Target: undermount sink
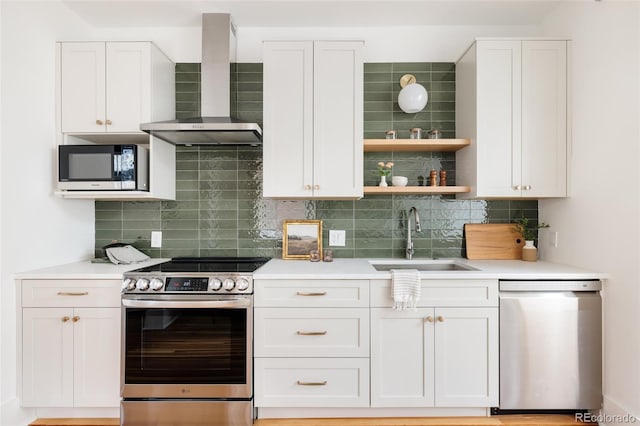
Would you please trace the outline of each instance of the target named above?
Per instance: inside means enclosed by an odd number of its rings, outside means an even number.
[[[415,269],[419,271],[434,271],[438,272],[447,271],[476,271],[478,269],[456,261],[454,260],[444,260],[404,261],[401,260],[392,262],[384,261],[369,261],[377,271],[389,271],[392,269]]]

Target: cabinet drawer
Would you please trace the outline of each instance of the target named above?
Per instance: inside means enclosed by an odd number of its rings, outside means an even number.
[[[308,358],[302,359],[288,358],[255,358],[255,407],[369,407],[369,359],[353,358]]]
[[[498,306],[498,280],[426,280],[422,279],[421,284],[421,295],[418,303],[418,307],[451,306]],[[371,285],[371,307],[393,307],[393,300],[391,286],[391,280],[372,280]]]
[[[256,357],[313,357],[321,354],[328,357],[365,357],[369,355],[369,308],[344,308],[334,309],[312,308],[254,308],[254,352]]]
[[[120,296],[121,280],[22,280],[22,307],[120,307]]]
[[[254,284],[255,294],[254,301],[255,307],[369,307],[369,280],[311,280],[256,280]]]

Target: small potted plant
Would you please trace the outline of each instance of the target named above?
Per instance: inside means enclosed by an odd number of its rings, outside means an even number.
[[[385,162],[387,163],[380,161],[382,162],[378,162],[377,167],[378,172],[380,176],[380,181],[379,186],[384,187],[388,186],[387,181],[386,183],[386,178],[391,172],[392,168],[394,164],[393,162]]]
[[[514,229],[521,234],[525,241],[525,245],[522,251],[522,259],[529,261],[537,261],[537,249],[534,244],[534,240],[537,238],[538,230],[543,228],[547,228],[551,225],[542,222],[534,226],[529,224],[529,219],[523,216],[520,218],[516,219],[516,224]]]

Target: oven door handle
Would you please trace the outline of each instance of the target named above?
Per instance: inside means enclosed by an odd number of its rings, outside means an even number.
[[[142,300],[122,299],[122,304],[124,307],[137,308],[206,308],[225,309],[250,308],[253,302],[249,299],[212,300],[198,300],[192,301],[178,300],[174,301],[168,300]]]

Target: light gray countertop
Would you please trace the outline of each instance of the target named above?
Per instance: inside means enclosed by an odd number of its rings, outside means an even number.
[[[539,279],[555,279],[562,280],[585,279],[606,279],[606,274],[565,265],[542,261],[532,262],[517,260],[469,260],[461,258],[447,259],[474,268],[478,270],[450,271],[421,271],[422,278],[443,279],[518,279],[522,280]],[[387,271],[377,271],[369,261],[389,263],[401,263],[405,259],[336,259],[332,262],[311,262],[307,260],[291,260],[273,259],[257,270],[254,274],[254,279],[281,279],[290,278],[305,279],[322,278],[345,279],[390,279],[391,273]],[[413,259],[413,262],[432,261],[432,259]]]
[[[561,280],[582,279],[607,279],[607,274],[544,261],[530,262],[515,260],[478,260],[474,261],[460,258],[448,259],[477,269],[460,271],[425,271],[421,273],[423,278],[442,279],[476,279],[480,278],[493,279],[557,279]],[[366,259],[362,258],[346,259],[337,259],[332,262],[311,262],[307,260],[291,260],[273,259],[258,269],[254,274],[254,279],[284,279],[288,278],[303,279],[389,279],[391,275],[389,271],[376,271],[370,261],[389,263],[402,263],[405,259]],[[155,258],[141,263],[125,265],[116,265],[109,263],[91,263],[91,261],[82,261],[14,274],[14,279],[121,279],[124,272],[148,266],[170,260],[162,258]],[[432,261],[431,259],[414,259],[413,262]]]
[[[153,258],[143,262],[133,264],[121,265],[117,265],[110,263],[93,263],[89,260],[54,266],[46,268],[22,272],[14,274],[14,279],[121,279],[124,272],[164,262],[170,260],[163,258]]]

